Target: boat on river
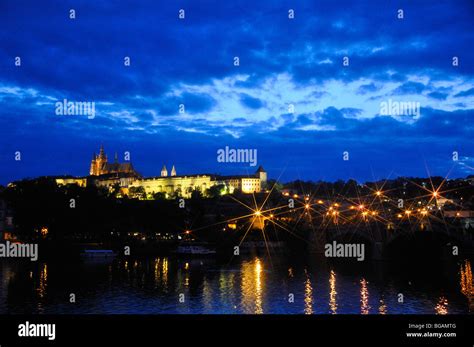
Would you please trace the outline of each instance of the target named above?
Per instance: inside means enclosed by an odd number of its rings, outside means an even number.
[[[205,242],[197,242],[194,241],[190,242],[184,242],[180,243],[175,252],[176,254],[199,255],[212,255],[216,254],[216,250],[207,243]]]
[[[102,258],[112,258],[116,256],[117,255],[113,250],[105,249],[87,249],[83,251],[82,251],[80,255],[84,258],[95,258],[93,259]]]

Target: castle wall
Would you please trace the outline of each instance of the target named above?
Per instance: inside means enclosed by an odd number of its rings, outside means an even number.
[[[215,184],[215,181],[211,181],[211,177],[206,175],[201,176],[175,176],[151,178],[136,180],[128,187],[143,187],[147,195],[161,192],[170,195],[177,191],[181,191],[181,195],[184,197],[190,197],[193,190],[198,188],[203,194],[209,188]]]
[[[58,178],[56,179],[55,180],[57,185],[61,185],[76,184],[81,187],[86,187],[87,185],[87,178]]]
[[[242,178],[241,181],[241,189],[243,193],[247,193],[260,192],[261,190],[261,182],[260,178],[255,178],[251,177],[249,178]]]
[[[168,171],[164,165],[160,177],[144,178],[137,178],[137,175],[129,175],[134,172],[132,165],[126,167],[122,164],[117,163],[117,158],[115,164],[109,164],[105,153],[102,146],[99,155],[94,155],[90,169],[90,176],[98,176],[115,173],[122,173],[126,177],[98,177],[93,181],[95,185],[109,188],[117,184],[123,189],[135,187],[142,187],[148,196],[158,193],[165,193],[168,198],[176,194],[186,198],[191,197],[193,190],[198,189],[204,194],[210,187],[223,183],[231,194],[236,188],[244,193],[262,192],[261,191],[267,179],[266,173],[261,166],[255,175],[250,177],[236,176],[221,177],[216,180],[207,175],[175,176],[176,172],[174,165],[171,170],[172,175],[168,177]],[[69,184],[66,182],[59,182],[62,184]]]

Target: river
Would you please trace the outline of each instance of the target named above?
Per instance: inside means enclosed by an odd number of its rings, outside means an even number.
[[[441,267],[437,264],[418,266],[396,266],[378,262],[367,262],[363,264],[330,264],[324,259],[307,257],[296,261],[284,256],[270,258],[249,256],[225,261],[208,258],[179,259],[175,257],[155,257],[131,259],[89,260],[63,263],[58,261],[36,262],[13,260],[3,260],[0,264],[0,313],[67,314],[456,314],[469,312],[468,296],[474,296],[470,260],[461,260],[453,266]]]

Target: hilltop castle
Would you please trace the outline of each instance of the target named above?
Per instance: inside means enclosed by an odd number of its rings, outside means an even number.
[[[174,164],[169,172],[164,164],[159,175],[161,176],[144,178],[136,171],[131,163],[119,163],[116,155],[113,163],[109,163],[109,161],[102,145],[98,155],[94,154],[90,165],[89,176],[76,178],[68,177],[57,178],[56,181],[58,185],[75,184],[84,187],[88,185],[93,185],[105,187],[112,189],[119,186],[124,194],[128,194],[130,188],[139,188],[145,192],[147,196],[152,196],[156,193],[162,193],[168,198],[175,196],[190,197],[194,190],[199,190],[205,195],[210,187],[217,186],[222,187],[221,194],[232,193],[237,190],[246,193],[260,192],[265,187],[267,179],[267,174],[261,165],[255,174],[243,175],[224,176],[204,174],[200,175],[190,175],[178,176]]]
[[[94,154],[91,162],[90,169],[90,176],[98,176],[107,174],[122,173],[134,175],[139,176],[137,172],[134,169],[132,163],[119,163],[117,154],[115,154],[115,159],[113,163],[109,163],[107,156],[102,145],[100,149],[99,155]]]

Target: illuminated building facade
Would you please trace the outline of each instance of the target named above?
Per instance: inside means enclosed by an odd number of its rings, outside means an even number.
[[[153,177],[135,180],[128,188],[137,187],[143,187],[143,188],[147,195],[152,195],[156,193],[164,193],[166,197],[177,196],[190,197],[194,190],[198,190],[205,194],[207,189],[213,185],[213,181],[211,181],[211,176],[207,175],[193,175],[189,176],[167,176]]]
[[[267,174],[261,165],[254,175],[225,176],[205,175],[186,175],[178,176],[174,164],[169,172],[164,164],[161,170],[160,176],[144,178],[139,175],[134,169],[131,163],[118,163],[117,156],[114,163],[109,163],[106,155],[102,146],[101,146],[99,154],[93,156],[90,167],[90,176],[86,177],[64,177],[56,178],[56,184],[61,185],[76,184],[82,187],[92,185],[114,189],[119,186],[125,195],[133,188],[140,189],[150,198],[157,193],[163,193],[165,197],[169,198],[179,196],[186,198],[191,197],[193,191],[198,190],[205,196],[209,188],[218,185],[223,186],[222,194],[238,191],[245,193],[257,193],[262,191],[266,184],[267,178]]]
[[[94,154],[91,162],[90,169],[90,176],[97,176],[109,174],[123,173],[138,176],[140,175],[134,170],[132,163],[119,163],[118,160],[117,153],[115,156],[115,161],[109,164],[107,156],[102,145],[100,149],[99,155]]]
[[[10,239],[13,231],[13,220],[12,211],[5,200],[0,198],[0,240],[6,240]]]
[[[62,178],[56,178],[56,184],[61,185],[75,184],[81,187],[86,187],[87,185],[87,178],[66,177],[65,177],[60,177]]]

